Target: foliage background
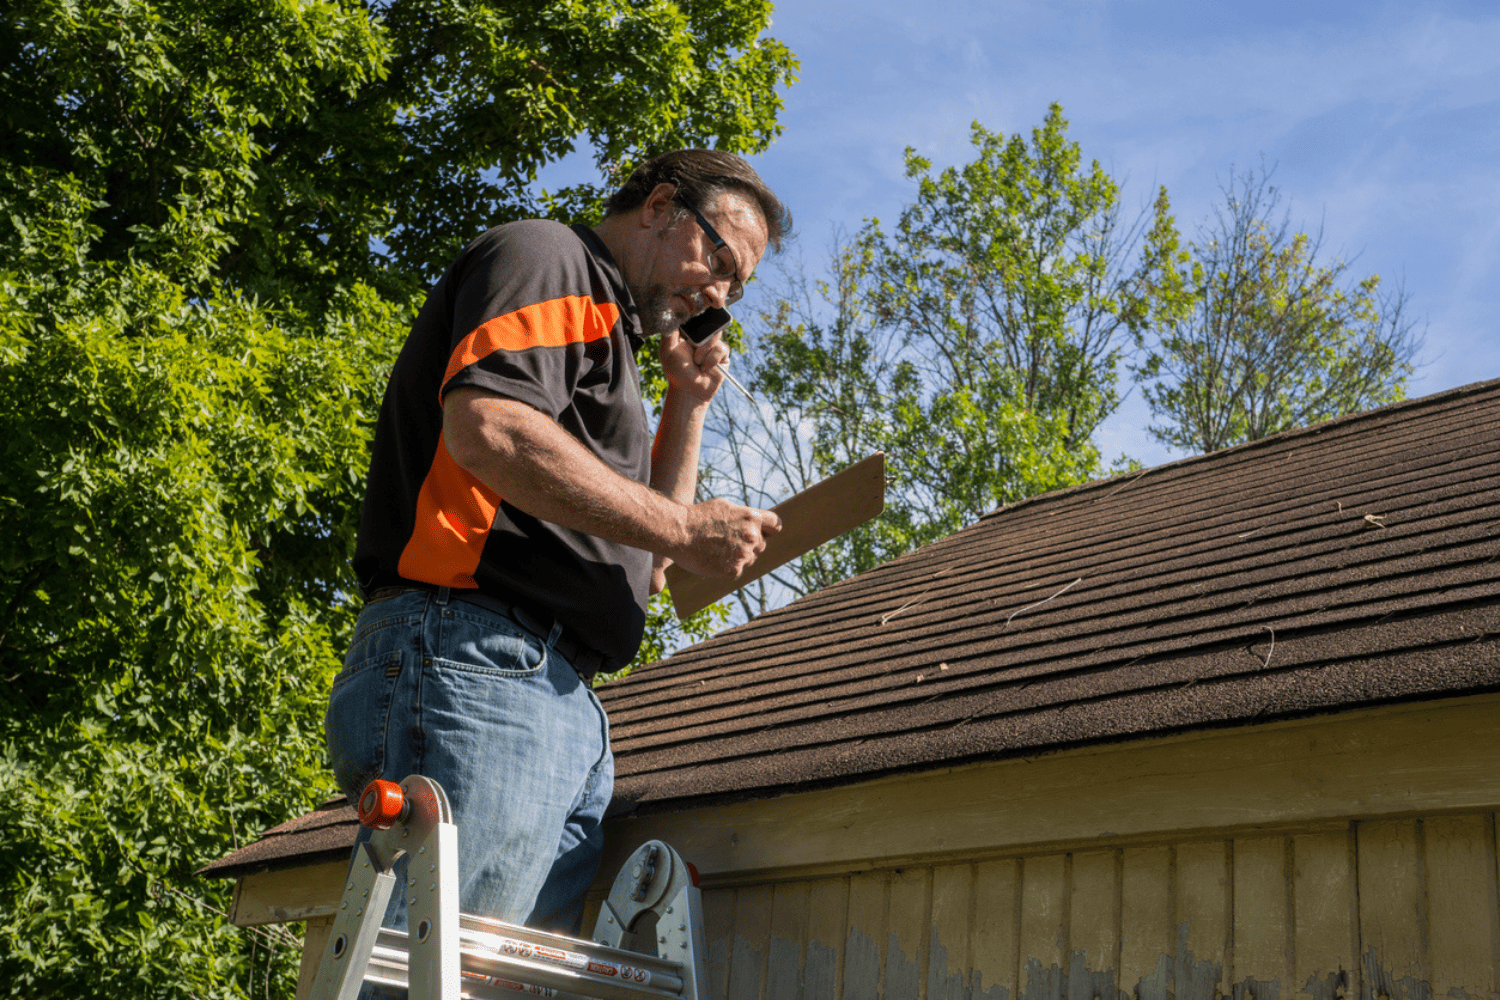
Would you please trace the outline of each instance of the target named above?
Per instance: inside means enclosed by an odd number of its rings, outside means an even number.
[[[195,879],[195,869],[314,804],[332,787],[323,765],[321,712],[353,618],[348,561],[362,491],[371,419],[420,292],[460,247],[486,226],[536,213],[568,220],[593,213],[602,188],[642,156],[688,144],[755,152],[769,142],[796,61],[765,30],[770,3],[483,2],[479,0],[85,0],[16,0],[0,16],[0,443],[0,671],[8,696],[0,704],[0,833],[9,847],[0,863],[0,976],[17,995],[86,997],[290,995],[296,960],[287,935],[242,933],[225,920],[230,885]],[[593,157],[600,180],[544,196],[533,184],[538,167],[576,150]]]

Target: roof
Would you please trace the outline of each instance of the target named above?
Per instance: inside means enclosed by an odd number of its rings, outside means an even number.
[[[259,871],[331,861],[347,861],[357,832],[358,819],[354,809],[343,795],[325,801],[313,811],[282,824],[262,834],[258,839],[200,870],[196,874],[212,877],[230,878]]]
[[[1216,453],[1033,498],[995,512],[947,538],[755,619],[600,689],[609,713],[617,771],[615,808],[652,811],[857,781],[881,775],[1199,728],[1500,688],[1500,379],[1291,432]]]
[[[952,536],[752,620],[601,688],[616,757],[615,811],[658,811],[860,781],[878,776],[1184,731],[1500,688],[1500,379],[1290,432],[1227,450],[1033,498],[994,512]],[[336,799],[204,870],[214,876],[344,855],[353,839],[354,811]]]

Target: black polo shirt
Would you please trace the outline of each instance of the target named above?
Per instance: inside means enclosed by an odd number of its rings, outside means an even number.
[[[605,657],[607,670],[623,665],[635,656],[643,631],[651,565],[651,554],[540,520],[514,507],[454,462],[442,441],[442,396],[457,387],[474,386],[527,404],[555,420],[609,467],[643,484],[649,483],[651,443],[633,351],[642,343],[632,298],[609,251],[589,228],[536,220],[497,226],[471,243],[432,290],[397,360],[380,410],[354,566],[366,594],[383,586],[422,584],[474,590],[552,617]]]

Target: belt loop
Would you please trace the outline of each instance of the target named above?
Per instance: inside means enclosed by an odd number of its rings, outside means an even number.
[[[563,633],[563,626],[554,620],[550,633],[546,641],[546,646],[550,649],[555,648],[558,641],[561,637]]]
[[[440,606],[445,606],[449,603],[450,595],[450,588],[446,586],[441,586],[437,589],[436,596],[436,603]]]

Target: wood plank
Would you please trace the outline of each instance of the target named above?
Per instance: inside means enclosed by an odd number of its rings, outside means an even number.
[[[1487,997],[1500,985],[1500,971],[1495,966],[1494,942],[1500,935],[1500,903],[1497,899],[1493,823],[1489,814],[1429,818],[1422,821],[1426,855],[1427,910],[1430,922],[1429,961],[1432,995],[1441,998],[1460,996]]]
[[[1013,859],[983,861],[974,866],[974,918],[972,924],[972,948],[970,992],[973,1000],[1011,1000],[1019,997],[1018,982],[1021,913],[1022,909],[1020,863]]]
[[[1282,985],[1291,981],[1289,908],[1290,892],[1286,837],[1239,837],[1233,843],[1233,966],[1231,976],[1236,998],[1246,997],[1252,1000],[1278,1000]]]
[[[298,983],[296,994],[297,1000],[308,1000],[312,993],[312,986],[328,940],[335,919],[333,915],[308,918],[304,931],[302,955],[300,961]]]
[[[696,862],[710,885],[716,875],[757,880],[770,871],[780,876],[821,877],[867,868],[874,857],[884,864],[921,863],[1045,851],[1051,846],[1195,836],[1194,832],[1279,824],[1298,832],[1314,822],[1440,811],[1492,811],[1500,806],[1500,695],[1487,695],[1108,746],[912,774],[741,803],[611,821],[604,871],[615,872],[633,848],[652,836],[665,839]]]
[[[1113,850],[1079,852],[1073,853],[1069,911],[1069,959],[1068,1000],[1115,1000],[1117,988],[1116,976],[1120,963],[1120,852]]]
[[[1172,887],[1173,859],[1170,847],[1125,848],[1122,855],[1121,892],[1120,990],[1141,1000],[1165,1000],[1174,988],[1172,966],[1176,948],[1176,923]]]
[[[714,1000],[724,1000],[727,993],[730,956],[734,933],[735,906],[736,888],[707,888],[702,893],[707,958],[705,963],[709,995]]]
[[[1360,905],[1360,932],[1366,991],[1398,1000],[1426,1000],[1426,906],[1417,820],[1385,820],[1360,823],[1357,829],[1358,886]]]
[[[1357,968],[1357,924],[1358,902],[1355,890],[1350,831],[1304,834],[1292,838],[1293,876],[1294,973],[1291,984],[1297,994],[1316,1000],[1330,1000],[1350,995],[1352,971]]]
[[[930,933],[930,891],[931,869],[924,866],[900,869],[891,874],[885,967],[885,985],[883,993],[884,1000],[919,1000],[925,978],[926,941]]]
[[[734,934],[730,949],[727,1000],[762,1000],[766,960],[768,956],[772,902],[772,887],[761,885],[741,888],[736,892]]]
[[[1233,898],[1230,876],[1229,844],[1221,839],[1181,843],[1175,847],[1176,898],[1175,909],[1177,945],[1174,964],[1177,1000],[1212,1000],[1230,993],[1228,982],[1229,948]]]
[[[797,881],[773,886],[770,933],[765,996],[779,1000],[795,1000],[802,995],[804,946],[807,938],[808,924],[809,886],[807,882]]]
[[[1069,860],[1063,853],[1024,858],[1021,867],[1021,894],[1020,959],[1021,999],[1026,1000],[1064,1000],[1063,984],[1068,948],[1068,928],[1067,923]]]
[[[231,919],[236,926],[252,926],[275,923],[286,923],[334,914],[342,895],[349,866],[347,859],[248,875],[237,880],[234,892]]]
[[[842,1000],[879,1000],[883,981],[889,898],[889,876],[885,873],[870,873],[850,876],[849,883],[847,929]]]
[[[884,453],[876,452],[771,508],[781,518],[783,530],[767,539],[766,548],[734,579],[704,578],[673,564],[666,569],[668,587],[678,618],[684,619],[789,561],[879,515],[883,511],[885,487]]]
[[[849,900],[848,880],[840,878],[815,881],[809,886],[808,935],[804,981],[804,1000],[836,1000],[840,993],[844,947],[846,937]]]
[[[932,870],[930,933],[926,995],[929,1000],[968,1000],[968,980],[973,961],[970,948],[973,913],[974,866],[969,864],[941,865]]]

